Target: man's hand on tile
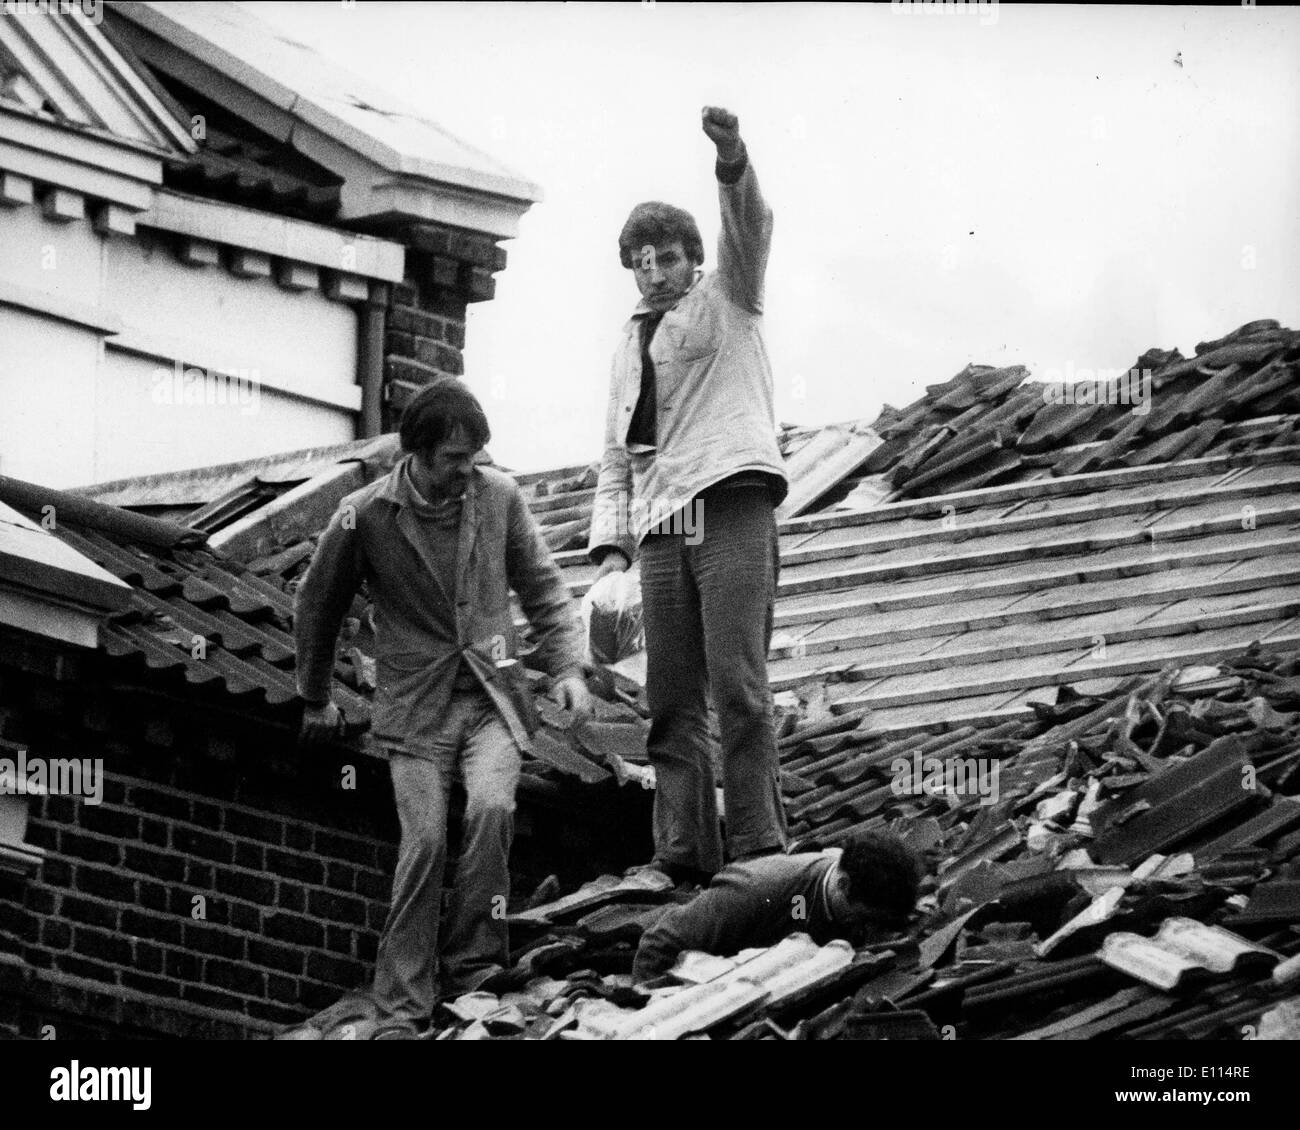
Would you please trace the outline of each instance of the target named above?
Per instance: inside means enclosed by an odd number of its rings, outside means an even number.
[[[338,707],[332,701],[320,706],[307,705],[304,707],[300,737],[300,742],[305,745],[312,746],[325,743],[340,736],[343,726],[343,717]]]
[[[610,573],[627,571],[631,564],[620,550],[612,550],[603,557],[593,581],[599,580]]]
[[[555,699],[561,707],[572,713],[575,723],[592,717],[594,708],[591,695],[584,680],[579,677],[570,677],[558,680],[553,691]]]

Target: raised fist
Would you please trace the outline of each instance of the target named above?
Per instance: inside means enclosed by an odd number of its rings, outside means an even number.
[[[743,144],[740,137],[737,116],[722,107],[704,107],[702,111],[702,129],[717,148],[719,159],[726,163],[737,159],[743,150]]]

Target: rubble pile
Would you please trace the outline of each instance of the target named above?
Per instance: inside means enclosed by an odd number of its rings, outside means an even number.
[[[794,849],[825,848],[855,828],[883,828],[902,836],[927,862],[928,878],[909,934],[857,950],[841,940],[819,947],[799,933],[768,949],[729,955],[684,954],[667,978],[634,988],[629,977],[637,940],[667,906],[695,894],[656,875],[602,876],[561,897],[552,881],[513,909],[514,965],[477,993],[440,1005],[426,1039],[937,1039],[1300,1038],[1300,652],[1273,653],[1254,646],[1214,667],[1175,668],[1131,680],[1112,695],[1088,698],[1065,690],[1030,721],[884,741],[854,728],[826,734],[826,723],[795,729],[783,740],[787,780],[792,822],[810,827]],[[288,1034],[293,1038],[362,1038],[375,1022],[354,999],[353,1015],[323,1014]],[[829,812],[869,795],[847,816],[811,827],[803,800],[822,792]],[[958,757],[971,775],[952,780]]]
[[[969,365],[946,383],[927,387],[926,396],[901,410],[886,406],[870,426],[885,440],[860,468],[862,478],[880,477],[889,490],[886,501],[952,493],[1043,474],[1059,476],[1256,450],[1296,443],[1294,414],[1300,411],[1300,334],[1266,318],[1246,324],[1217,340],[1198,343],[1194,357],[1184,358],[1178,350],[1149,349],[1126,373],[1098,382],[1074,380],[1063,386],[1026,380],[1026,368]],[[844,484],[851,491],[861,478]]]

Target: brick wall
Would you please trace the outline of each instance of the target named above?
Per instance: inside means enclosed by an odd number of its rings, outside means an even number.
[[[61,795],[28,798],[27,842],[47,852],[39,870],[27,878],[0,872],[0,1035],[38,1038],[49,1025],[58,1038],[172,1036],[238,1039],[303,1019],[368,981],[392,886],[398,829],[386,761],[341,750],[302,752],[295,747],[295,708],[234,707],[230,696],[180,682],[167,690],[122,679],[123,664],[95,654],[42,672],[7,668],[0,645],[0,737],[26,748],[28,758],[102,758],[106,775],[101,805]],[[553,871],[569,886],[647,856],[648,796],[643,790],[587,790],[591,821],[576,820],[555,783],[529,801],[525,782],[516,819],[512,901],[517,902]]]
[[[104,759],[105,781],[102,803],[58,795],[29,798],[28,843],[45,849],[46,859],[33,877],[0,876],[0,951],[23,958],[29,983],[21,987],[23,1035],[36,1035],[44,1023],[66,1023],[55,987],[95,985],[180,1007],[158,1034],[193,1034],[200,1029],[250,1033],[307,1016],[366,980],[386,910],[395,858],[397,827],[385,762],[340,752],[298,756],[289,727],[204,715],[179,703],[158,705],[146,714],[129,701],[99,716],[78,687],[37,686],[29,675],[2,672],[0,700],[10,705],[2,736],[27,748],[27,757]],[[51,711],[11,710],[34,692]],[[343,788],[344,765],[355,770],[355,788]]]
[[[401,409],[420,387],[447,376],[458,377],[464,375],[464,353],[468,304],[493,298],[495,287],[493,272],[503,270],[507,254],[487,235],[429,224],[408,225],[398,237],[407,245],[405,282],[391,288],[386,317],[384,430],[395,430]]]

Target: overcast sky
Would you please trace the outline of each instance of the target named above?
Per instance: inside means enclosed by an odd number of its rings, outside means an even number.
[[[898,5],[251,4],[298,39],[384,86],[543,187],[546,199],[527,212],[492,301],[471,307],[465,377],[484,399],[494,431],[493,457],[521,471],[597,459],[611,352],[638,295],[617,258],[616,235],[632,204],[665,198],[698,216],[711,268],[718,226],[711,146],[698,127],[701,105],[723,105],[735,112],[775,220],[765,316],[779,421],[814,423],[873,417],[885,401],[902,406],[972,362],[1028,365],[1033,373],[1130,366],[1148,346],[1192,348],[1257,317],[1300,324],[1300,10],[1267,8],[984,6],[933,12]]]

